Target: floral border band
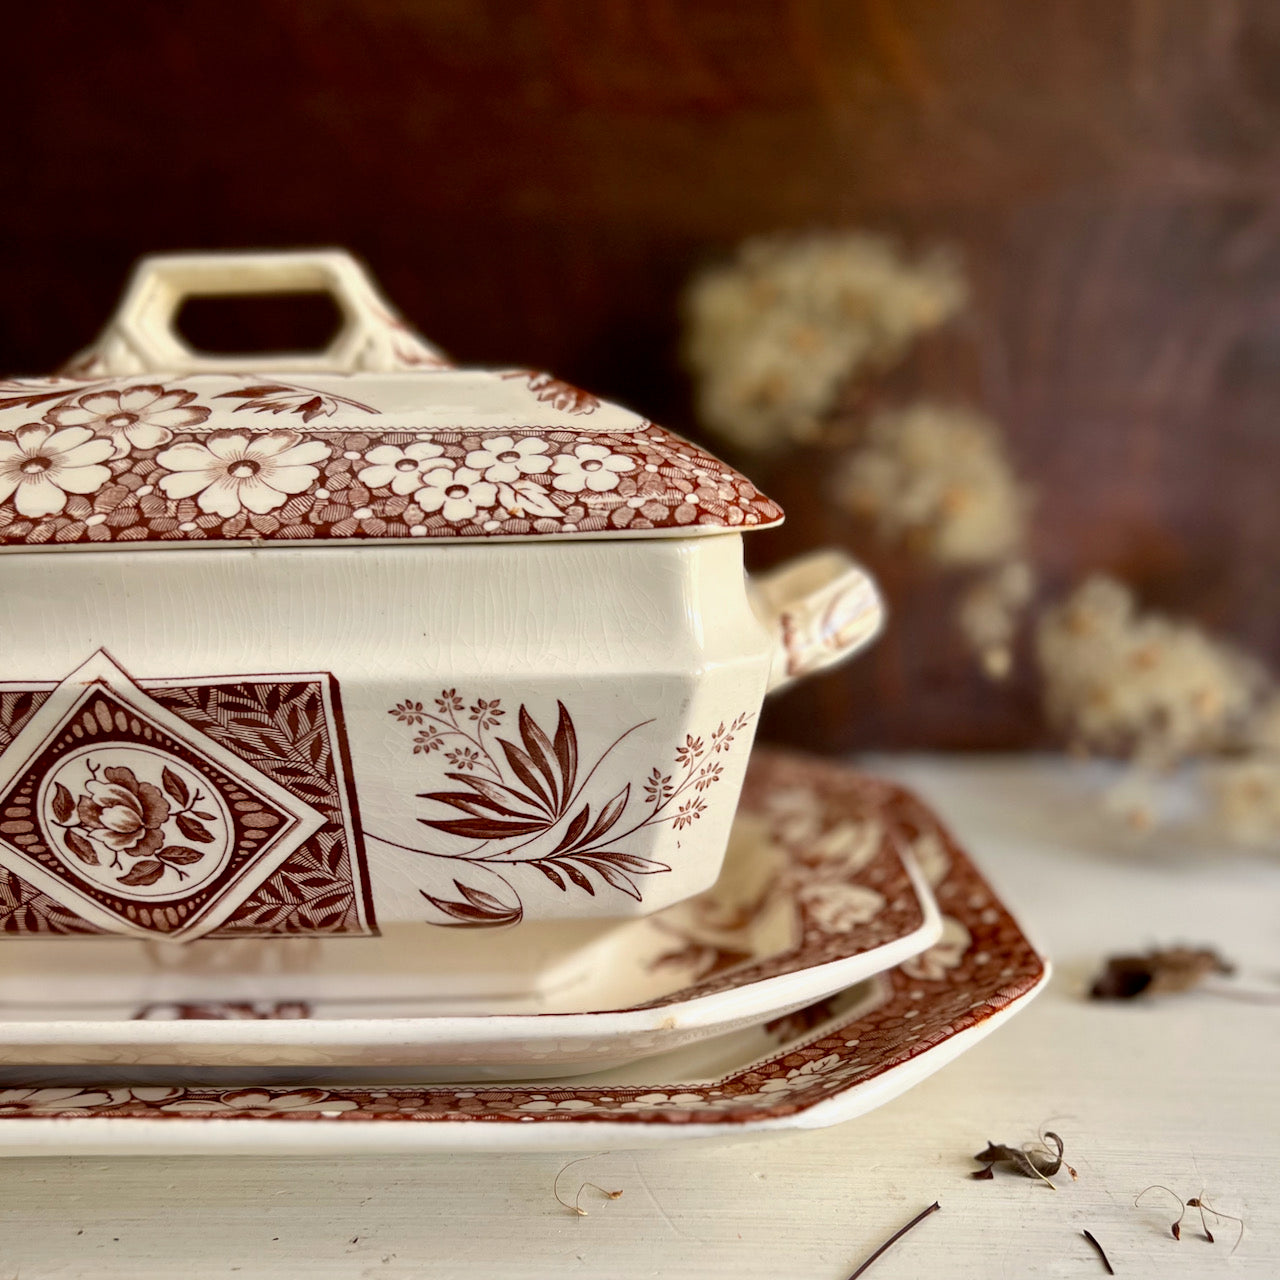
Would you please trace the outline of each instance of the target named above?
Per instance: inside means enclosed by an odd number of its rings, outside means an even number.
[[[744,477],[700,448],[649,422],[634,431],[592,430],[587,420],[600,402],[571,387],[518,371],[530,383],[532,425],[495,430],[388,428],[376,407],[292,383],[219,376],[222,393],[157,382],[0,381],[0,547],[267,541],[466,539],[620,535],[759,527],[781,521],[782,510]],[[543,402],[585,419],[581,428],[533,426]]]

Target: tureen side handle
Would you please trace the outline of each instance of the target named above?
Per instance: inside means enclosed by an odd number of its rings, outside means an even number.
[[[282,252],[216,252],[145,257],[137,264],[116,312],[94,343],[74,357],[63,370],[75,376],[126,376],[145,373],[245,372],[279,370],[345,373],[449,366],[447,358],[408,326],[382,295],[363,265],[346,251],[330,249]],[[191,296],[274,294],[290,292],[330,293],[342,315],[341,327],[328,348],[320,352],[222,356],[192,350],[174,326],[183,302]]]
[[[757,609],[774,628],[776,644],[769,680],[768,693],[855,655],[879,634],[886,616],[883,601],[871,576],[846,554],[830,548],[803,556],[765,574],[752,576],[749,581]]]

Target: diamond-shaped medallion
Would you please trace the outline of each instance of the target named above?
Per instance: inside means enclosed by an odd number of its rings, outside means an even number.
[[[323,815],[152,699],[101,651],[57,686],[0,757],[0,864],[103,930],[188,941],[216,929],[324,823]]]

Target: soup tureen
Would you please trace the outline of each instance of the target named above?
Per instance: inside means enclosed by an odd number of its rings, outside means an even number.
[[[823,551],[754,582],[744,576],[740,533],[777,524],[783,512],[729,465],[641,417],[540,372],[459,370],[403,324],[344,253],[159,257],[142,262],[109,329],[59,377],[0,382],[0,927],[11,936],[115,933],[158,940],[371,934],[392,921],[472,926],[648,913],[703,890],[716,880],[764,693],[855,652],[876,632],[882,611],[870,580],[841,554]],[[171,324],[186,295],[329,289],[345,316],[341,333],[322,355],[226,359],[190,351]]]

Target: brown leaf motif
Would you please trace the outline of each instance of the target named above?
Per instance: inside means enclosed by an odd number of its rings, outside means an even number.
[[[190,793],[185,781],[170,768],[165,767],[162,772],[162,782],[164,790],[182,807],[186,807],[190,801]]]
[[[145,859],[137,862],[125,875],[118,877],[119,883],[131,886],[145,886],[153,884],[161,878],[165,870],[164,864],[157,860]]]
[[[512,905],[506,904],[490,893],[466,885],[455,878],[454,885],[461,895],[461,900],[444,899],[435,897],[422,891],[423,897],[457,924],[472,927],[493,927],[517,923],[522,918],[523,910],[519,903]]]
[[[205,855],[200,852],[187,846],[176,845],[169,845],[162,848],[156,856],[161,860],[174,866],[184,866],[196,863]]]
[[[75,812],[75,802],[69,790],[61,783],[57,783],[55,787],[51,807],[54,816],[59,823],[68,823]]]
[[[332,417],[343,408],[353,409],[362,413],[376,415],[379,411],[372,406],[332,393],[321,393],[305,387],[282,383],[263,383],[220,393],[216,399],[237,399],[243,402],[235,406],[234,412],[247,411],[277,415],[283,413],[300,415],[305,424],[318,417]]]
[[[95,866],[100,864],[100,859],[96,850],[89,840],[74,830],[68,830],[63,833],[63,839],[68,849],[81,861],[86,864]]]
[[[208,844],[214,842],[215,838],[212,832],[193,816],[189,813],[178,814],[175,820],[178,828],[185,837],[196,842]]]

